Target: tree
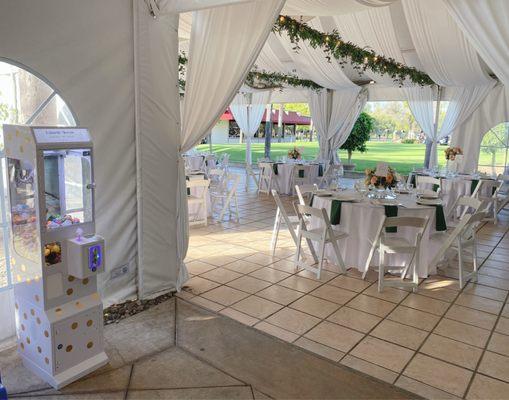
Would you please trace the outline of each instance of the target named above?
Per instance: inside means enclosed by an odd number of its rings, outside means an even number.
[[[355,123],[350,134],[345,142],[340,148],[348,151],[348,162],[350,165],[353,151],[358,151],[363,153],[367,151],[366,143],[370,138],[370,134],[373,129],[374,125],[374,118],[368,114],[364,112],[362,112]]]

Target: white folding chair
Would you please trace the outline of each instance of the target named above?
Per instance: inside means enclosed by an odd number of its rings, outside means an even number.
[[[498,202],[499,206],[497,212],[499,212],[506,207],[509,203],[509,175],[498,174],[497,180],[502,182],[502,184],[499,190],[498,195]]]
[[[271,241],[271,245],[272,255],[274,255],[280,230],[283,223],[287,228],[296,246],[298,242],[299,217],[298,215],[292,216],[288,215],[281,200],[277,191],[273,189],[271,192],[277,206],[276,214],[272,236]],[[315,251],[310,240],[308,240],[308,246],[315,261],[318,262]]]
[[[220,159],[219,164],[219,165],[223,170],[228,171],[229,165],[229,157],[230,157],[229,153],[223,153]]]
[[[381,224],[376,238],[375,245],[379,253],[379,268],[378,291],[382,292],[384,287],[409,287],[415,292],[417,291],[418,281],[418,274],[420,263],[421,240],[428,223],[429,218],[409,217],[385,217]],[[413,242],[403,237],[397,237],[387,234],[386,229],[391,227],[402,228],[406,227],[415,228],[416,233]],[[385,254],[407,254],[410,260],[406,266],[385,266]],[[401,279],[385,280],[385,274],[386,270],[402,270]],[[413,280],[410,282],[404,280],[408,272],[410,272]]]
[[[315,184],[305,184],[303,185],[295,185],[295,191],[297,195],[299,200],[299,204],[304,205],[310,205],[310,202],[313,194],[318,190],[318,186]],[[306,196],[307,200],[303,197]]]
[[[504,182],[497,180],[480,179],[473,193],[472,192],[472,197],[476,198],[480,200],[484,203],[482,211],[486,213],[485,221],[491,221],[496,225],[498,221],[499,204],[499,200],[498,193]]]
[[[189,225],[200,225],[202,224],[207,225],[207,195],[209,184],[209,180],[205,179],[199,179],[197,178],[195,179],[186,180],[186,186],[188,190],[189,194],[187,196],[188,206],[197,205],[196,212],[192,213],[193,218],[189,219]]]
[[[311,165],[294,165],[292,169],[291,176],[292,187],[295,187],[297,185],[301,186],[303,185],[307,185],[311,184]]]
[[[455,202],[448,212],[446,216],[447,226],[447,231],[452,231],[459,223],[464,216],[468,214],[473,214],[477,212],[482,205],[484,203],[478,199],[471,196],[460,196]]]
[[[225,180],[226,172],[224,169],[218,168],[211,168],[208,173],[208,177],[210,181],[210,190],[216,192],[224,192],[225,188]]]
[[[272,188],[273,184],[277,189],[277,184],[274,178],[273,163],[261,162],[260,161],[259,166],[258,192],[258,193],[262,193],[269,194]]]
[[[207,174],[208,176],[209,171],[214,168],[216,168],[216,160],[214,155],[212,154],[208,154],[204,156],[203,162],[201,168],[201,170]]]
[[[425,194],[431,194],[435,193],[439,195],[442,189],[441,187],[442,185],[441,179],[428,176],[416,175],[416,188],[421,190],[420,191]],[[432,189],[437,186],[438,186],[436,190]]]
[[[346,273],[346,266],[339,250],[339,240],[346,238],[349,235],[340,231],[333,230],[330,221],[329,216],[324,208],[320,209],[304,205],[298,204],[297,206],[299,221],[299,226],[297,238],[297,250],[294,259],[294,264],[297,270],[300,267],[316,274],[317,279],[320,279],[321,272],[325,255],[325,245],[329,243],[331,244],[339,266],[341,273]],[[309,241],[313,241],[317,243],[319,247],[318,262],[313,254],[314,262],[319,264],[316,267],[306,263],[304,259],[301,259],[302,243],[302,237]],[[320,227],[315,229],[307,229],[305,215],[309,215],[320,221]]]
[[[344,172],[342,164],[330,164],[325,171],[319,182],[319,187],[322,188],[328,188],[335,179],[339,176],[343,176]]]
[[[483,212],[478,212],[474,214],[467,214],[461,218],[460,222],[452,232],[443,240],[442,245],[430,264],[431,267],[438,265],[448,250],[450,249],[456,252],[458,256],[459,288],[463,288],[467,280],[471,279],[476,280],[478,267],[477,262],[477,243],[476,232],[478,226],[487,215]],[[464,268],[464,262],[465,250],[471,246],[471,252],[473,267],[471,273],[465,273]],[[451,259],[446,257],[447,264]]]
[[[226,190],[223,192],[211,192],[210,194],[212,205],[212,211],[214,212],[218,203],[222,205],[221,211],[219,213],[219,220],[222,221],[227,211],[231,219],[232,212],[231,208],[233,200],[233,205],[235,208],[236,219],[238,222],[239,218],[238,204],[236,192],[241,176],[237,174],[227,174],[225,180],[226,180],[225,184]]]

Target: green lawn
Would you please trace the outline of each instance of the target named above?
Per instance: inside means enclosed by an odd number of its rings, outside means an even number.
[[[352,161],[356,164],[356,171],[362,171],[368,167],[374,167],[379,162],[387,162],[400,173],[406,174],[411,171],[414,167],[421,167],[424,161],[425,145],[421,144],[408,144],[371,141],[367,143],[368,152],[362,153],[353,153]],[[285,156],[288,150],[294,146],[302,150],[304,159],[314,159],[318,153],[318,142],[297,142],[295,143],[271,143],[271,158],[275,159],[279,156]],[[230,154],[230,160],[235,163],[241,163],[245,162],[245,144],[219,144],[213,146],[213,151],[219,155],[226,152]],[[264,154],[264,143],[252,144],[252,159],[255,164],[258,158],[263,158]],[[485,152],[481,151],[480,156],[480,170],[492,171],[490,167],[481,167],[482,164],[488,166],[492,164],[492,156]],[[446,146],[438,146],[438,159],[441,166],[445,165],[445,160],[443,152]],[[504,163],[505,159],[505,151],[500,150],[496,156],[496,163]],[[200,151],[209,151],[209,145],[201,145],[196,147]],[[340,150],[340,157],[344,163],[347,159],[346,151]]]
[[[368,167],[374,167],[379,162],[389,162],[391,166],[401,173],[407,173],[415,167],[422,166],[424,159],[425,146],[420,144],[409,144],[378,142],[367,142],[368,151],[364,153],[353,153],[352,162],[356,163],[356,170],[361,171]],[[271,158],[275,159],[279,156],[285,156],[288,150],[294,146],[303,150],[303,155],[304,159],[314,159],[318,153],[318,142],[298,142],[294,143],[271,143]],[[230,154],[230,160],[237,163],[241,162],[245,162],[245,144],[223,144],[221,145],[213,145],[213,152],[219,155],[226,152]],[[264,156],[264,144],[252,144],[252,158],[253,162]],[[347,155],[345,151],[341,150],[339,156],[345,163],[347,159]],[[196,148],[200,151],[208,151],[209,145],[201,145]]]

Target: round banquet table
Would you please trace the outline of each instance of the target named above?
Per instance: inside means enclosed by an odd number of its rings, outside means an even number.
[[[463,196],[471,196],[473,189],[473,183],[474,179],[468,175],[460,175],[453,177],[441,177],[441,196],[444,206],[444,213],[448,214],[456,201]],[[481,187],[480,191],[482,196],[490,196],[488,187]],[[430,184],[421,184],[416,187],[419,189],[426,189],[431,190],[432,188]]]
[[[340,224],[332,226],[334,230],[338,230],[347,233],[348,237],[339,241],[339,248],[347,268],[355,268],[364,273],[369,266],[378,266],[378,252],[375,251],[369,264],[369,256],[379,228],[385,215],[385,208],[364,197],[360,202],[342,202],[341,207],[341,215]],[[399,194],[396,200],[400,205],[398,209],[398,216],[429,217],[429,222],[421,241],[422,250],[420,256],[420,268],[418,272],[419,277],[424,278],[431,274],[436,273],[436,266],[430,267],[429,264],[440,248],[441,240],[430,240],[431,235],[442,236],[436,230],[435,207],[419,205],[415,202],[415,195]],[[321,197],[315,194],[312,205],[316,208],[325,208],[330,217],[331,205],[335,197]],[[408,255],[386,255],[386,265],[395,266],[407,265]],[[398,232],[386,234],[397,237],[405,237],[411,241],[415,239],[415,230],[411,228],[398,228]],[[328,261],[338,266],[338,264],[331,245],[327,243],[325,253]],[[323,222],[312,216],[308,229],[315,229],[321,226]],[[341,194],[357,194],[354,190],[341,191]],[[318,248],[315,244],[315,249],[318,253]]]
[[[282,194],[292,195],[294,193],[291,180],[292,176],[292,171],[294,166],[300,164],[294,163],[281,163],[272,163],[274,171],[274,165],[277,165],[277,175],[275,172],[272,178],[276,181],[279,193]],[[313,184],[318,182],[318,178],[322,176],[325,171],[325,166],[316,163],[303,164],[306,165],[310,165],[310,183]],[[322,173],[320,175],[320,169]]]

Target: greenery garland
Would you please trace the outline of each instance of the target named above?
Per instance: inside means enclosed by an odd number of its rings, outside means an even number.
[[[321,86],[310,80],[302,79],[295,75],[274,72],[270,72],[263,70],[259,70],[255,68],[248,73],[245,82],[249,86],[255,89],[281,89],[285,86],[299,87],[306,88],[313,90],[318,90],[323,88]],[[179,86],[181,90],[185,90],[185,65],[187,64],[188,60],[185,53],[179,53]]]
[[[430,85],[434,84],[433,80],[426,74],[412,67],[408,67],[398,62],[392,58],[384,57],[376,54],[373,50],[359,47],[352,43],[343,40],[336,30],[329,33],[324,33],[312,28],[304,22],[300,22],[288,16],[280,15],[272,31],[279,33],[286,32],[291,42],[294,46],[295,51],[300,50],[298,45],[301,40],[306,41],[314,48],[321,47],[325,52],[329,61],[333,58],[339,61],[342,68],[349,61],[355,70],[356,68],[360,73],[366,71],[368,68],[374,72],[384,75],[388,75],[401,87],[405,80],[409,80],[418,85]]]

